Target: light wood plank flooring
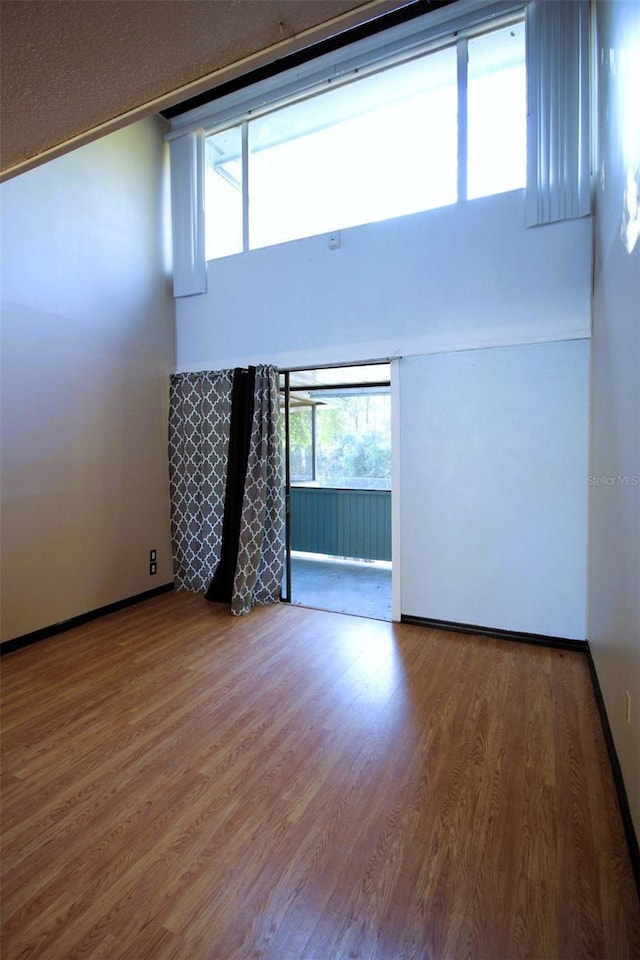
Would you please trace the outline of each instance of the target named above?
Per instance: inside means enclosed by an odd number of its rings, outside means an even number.
[[[2,960],[233,960],[241,958],[292,960],[455,958],[639,958],[640,911],[584,655],[284,606],[261,608],[242,619],[188,594],[168,594],[3,657]]]

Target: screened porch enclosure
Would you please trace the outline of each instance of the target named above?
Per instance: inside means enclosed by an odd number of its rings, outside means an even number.
[[[281,374],[283,443],[286,454],[286,477],[288,513],[287,573],[283,587],[283,598],[295,604],[383,619],[391,619],[391,427],[389,363],[298,371]]]
[[[391,491],[329,488],[294,487],[290,490],[291,518],[291,550],[361,560],[391,561]]]

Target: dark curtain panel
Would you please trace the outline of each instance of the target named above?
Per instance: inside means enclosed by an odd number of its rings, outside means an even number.
[[[205,596],[208,601],[231,603],[238,556],[242,511],[253,418],[255,379],[256,368],[251,367],[247,370],[236,368],[233,375],[232,401],[222,536],[221,553],[217,568]]]

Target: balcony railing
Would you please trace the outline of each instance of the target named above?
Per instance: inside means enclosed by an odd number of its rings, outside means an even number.
[[[391,491],[301,487],[291,487],[291,546],[293,550],[359,559],[382,560],[391,560]]]

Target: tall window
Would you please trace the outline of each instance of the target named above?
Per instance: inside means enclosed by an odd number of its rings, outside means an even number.
[[[526,74],[524,60],[524,22],[471,39],[468,43],[468,108],[467,197],[471,199],[524,187],[526,178]]]
[[[282,105],[209,136],[206,141],[206,246],[208,259],[438,207],[461,200],[523,187],[526,179],[526,87],[523,21],[473,37],[462,37],[450,45],[404,62],[380,67],[377,71],[288,104]]]
[[[250,187],[249,232],[251,249],[397,216],[454,202],[456,187],[456,56],[453,47],[283,108],[249,123],[249,179]]]
[[[236,126],[207,138],[205,142],[205,188],[206,206],[205,229],[206,259],[215,259],[241,252],[243,248],[243,176],[241,127]]]

